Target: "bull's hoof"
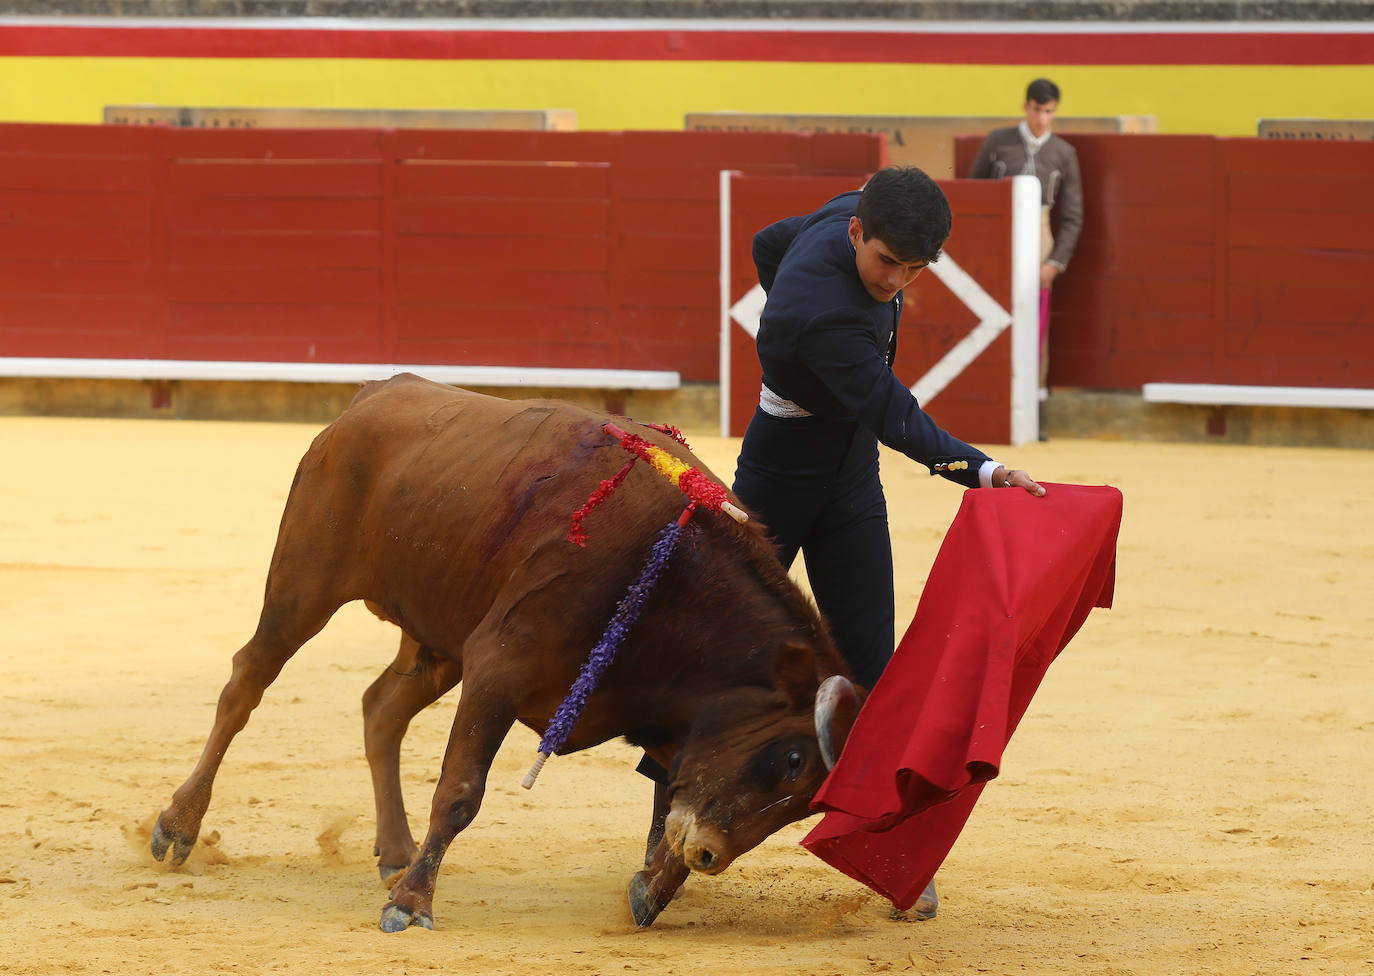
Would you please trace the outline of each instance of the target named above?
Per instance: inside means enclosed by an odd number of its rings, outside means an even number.
[[[427,913],[422,912],[413,914],[397,905],[388,905],[382,911],[379,925],[382,931],[389,933],[394,933],[404,931],[412,925],[417,925],[429,930],[433,929],[432,917]]]
[[[160,815],[154,827],[150,843],[150,849],[155,859],[159,861],[163,860],[169,849],[172,851],[171,866],[178,866],[185,862],[195,843],[195,839],[189,839],[179,834],[169,834],[164,828]]]
[[[645,872],[638,872],[633,877],[628,890],[628,902],[636,925],[642,928],[650,926],[661,912],[664,906],[650,893]]]

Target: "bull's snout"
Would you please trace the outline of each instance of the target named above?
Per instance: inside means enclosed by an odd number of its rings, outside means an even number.
[[[710,874],[712,866],[719,860],[714,852],[708,848],[702,848],[689,851],[687,862],[692,869]]]
[[[730,860],[723,853],[725,849],[724,839],[716,829],[698,820],[694,812],[675,809],[669,813],[665,823],[665,840],[690,870],[709,875],[719,873],[729,866]]]
[[[682,855],[684,863],[693,871],[709,875],[719,873],[725,869],[727,862],[705,838],[694,835],[685,841]]]

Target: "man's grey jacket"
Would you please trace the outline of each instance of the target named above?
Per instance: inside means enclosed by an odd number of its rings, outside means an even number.
[[[1057,221],[1053,248],[1045,260],[1058,266],[1061,271],[1067,267],[1081,230],[1083,215],[1082,188],[1076,151],[1066,140],[1053,133],[1035,155],[1035,173],[1041,184],[1042,206],[1051,208]],[[980,148],[970,174],[972,178],[995,179],[1024,174],[1028,155],[1018,127],[993,129]]]

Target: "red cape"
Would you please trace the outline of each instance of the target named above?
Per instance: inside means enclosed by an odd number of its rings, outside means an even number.
[[[1093,606],[1110,607],[1114,590],[1116,540],[1122,513],[1122,495],[1116,488],[1047,484],[1047,495],[1038,499],[1020,490],[968,489],[931,569],[914,618],[887,669],[868,697],[835,767],[813,800],[813,808],[829,812],[801,843],[835,868],[873,888],[904,910],[914,904],[957,839],[984,785],[998,774],[1002,753],[1050,664],[1077,631]]]

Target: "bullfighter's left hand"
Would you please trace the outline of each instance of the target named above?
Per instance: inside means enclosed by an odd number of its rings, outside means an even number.
[[[999,468],[993,473],[992,484],[996,487],[1020,487],[1034,496],[1043,497],[1046,493],[1046,489],[1033,480],[1026,470]]]

